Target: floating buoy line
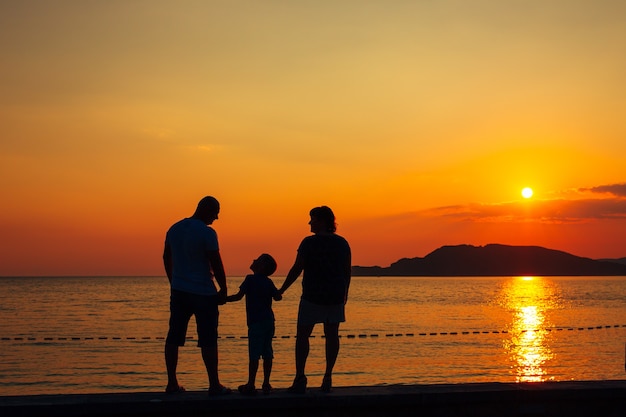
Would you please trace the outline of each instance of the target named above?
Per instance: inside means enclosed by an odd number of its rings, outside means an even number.
[[[513,332],[506,330],[473,330],[469,331],[431,332],[405,333],[378,333],[368,334],[364,333],[354,334],[340,335],[340,338],[354,339],[359,338],[377,338],[382,337],[386,338],[438,336],[477,335],[500,334],[507,334]],[[0,341],[24,341],[33,342],[76,341],[99,341],[110,340],[119,341],[123,340],[128,341],[134,341],[165,340],[165,336],[150,337],[152,336],[136,337],[129,336],[125,337],[116,336],[112,337],[107,336],[89,337],[29,337],[20,336],[16,337],[0,337]],[[590,326],[572,327],[553,327],[537,329],[529,329],[521,330],[522,333],[540,331],[582,331],[599,330],[617,328],[626,328],[626,324],[617,325]],[[240,336],[229,335],[225,336],[217,336],[221,339],[247,339],[247,336]],[[275,339],[288,339],[297,337],[290,335],[285,335],[281,336],[274,336]],[[324,339],[324,336],[311,335],[310,338],[320,337]],[[187,337],[187,340],[194,340],[194,337]]]

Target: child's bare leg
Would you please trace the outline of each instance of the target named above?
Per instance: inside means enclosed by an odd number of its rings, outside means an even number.
[[[263,385],[266,386],[266,385],[270,385],[270,378],[272,369],[273,359],[271,358],[264,358],[263,361],[263,366],[264,376]]]

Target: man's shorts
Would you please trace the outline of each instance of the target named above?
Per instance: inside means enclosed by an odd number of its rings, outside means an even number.
[[[249,356],[250,360],[257,360],[262,357],[265,359],[272,359],[273,355],[272,340],[275,333],[275,327],[274,320],[265,320],[260,322],[252,323],[248,324],[248,338]]]
[[[165,344],[171,344],[183,347],[185,343],[188,324],[192,315],[195,316],[198,338],[198,347],[217,346],[218,332],[217,334],[219,313],[218,310],[218,299],[217,295],[201,295],[189,293],[172,289],[170,299],[170,312],[169,329]]]
[[[337,324],[345,321],[345,304],[323,305],[313,303],[302,298],[300,301],[297,322],[298,325],[313,325],[317,323],[324,323]]]

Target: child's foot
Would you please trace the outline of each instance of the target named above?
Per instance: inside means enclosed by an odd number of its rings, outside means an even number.
[[[252,385],[248,383],[249,384],[243,384],[238,387],[238,391],[243,395],[248,396],[252,396],[257,394],[257,392],[256,388]]]
[[[184,387],[180,385],[171,385],[173,386],[168,385],[165,390],[166,393],[169,394],[173,394],[182,393],[186,391]]]
[[[232,390],[222,385],[218,385],[214,387],[213,386],[209,387],[208,391],[208,395],[211,396],[220,396],[227,395],[231,394]]]
[[[264,383],[262,386],[262,390],[265,395],[267,395],[273,392],[273,387],[268,383]]]

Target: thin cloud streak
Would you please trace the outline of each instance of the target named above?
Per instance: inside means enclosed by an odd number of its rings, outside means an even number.
[[[596,193],[605,193],[611,194],[617,196],[626,197],[626,183],[620,184],[604,185],[581,190],[590,191]]]

